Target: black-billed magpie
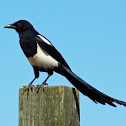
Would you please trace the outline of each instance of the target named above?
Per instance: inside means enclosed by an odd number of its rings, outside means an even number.
[[[104,105],[107,103],[108,104],[115,107],[117,106],[113,103],[115,102],[121,105],[122,105],[126,106],[126,102],[118,100],[107,95],[101,92],[90,85],[79,77],[74,73],[72,71],[70,67],[59,52],[56,49],[50,41],[42,35],[37,32],[34,28],[28,21],[24,20],[20,20],[10,25],[6,25],[5,28],[10,28],[14,29],[18,32],[20,40],[20,45],[25,55],[28,59],[33,68],[35,76],[33,80],[31,81],[30,86],[34,81],[35,79],[39,77],[39,71],[48,73],[48,76],[43,83],[47,83],[46,82],[48,79],[53,73],[54,72],[56,72],[62,75],[68,79],[81,93],[87,96],[96,103],[100,103]]]

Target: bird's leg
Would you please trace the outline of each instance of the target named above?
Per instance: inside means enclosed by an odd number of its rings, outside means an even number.
[[[47,78],[45,80],[41,85],[41,86],[46,85],[48,85],[46,82],[53,73],[53,71],[49,71],[48,74]]]
[[[30,83],[28,86],[22,86],[25,88],[23,94],[27,91],[27,97],[28,95],[30,88],[32,92],[32,83],[35,81],[36,77],[34,77],[34,78]]]
[[[37,68],[33,67],[35,76],[34,78],[26,88],[25,87],[24,94],[27,90],[27,97],[30,89],[32,92],[33,87],[32,89],[32,84],[36,79],[37,78],[39,77],[39,72]]]
[[[35,81],[36,77],[34,77],[34,79],[30,82],[29,86],[31,86],[34,81]]]
[[[47,78],[45,80],[41,85],[37,85],[37,94],[39,92],[40,88],[46,86],[44,85],[49,85],[45,82],[50,78],[48,77],[52,76],[48,74]]]
[[[46,82],[53,73],[54,72],[50,72],[50,74],[49,72],[47,77],[41,85],[37,85],[38,89],[37,90],[37,94],[39,92],[40,88],[46,86],[44,85],[48,85]]]
[[[41,85],[41,86],[46,85],[48,85],[46,82],[49,78],[51,75],[49,73],[46,79],[45,79]]]

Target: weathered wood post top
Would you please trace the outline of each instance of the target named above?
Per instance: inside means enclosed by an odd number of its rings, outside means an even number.
[[[31,88],[30,86],[29,92],[27,91],[24,92],[25,88],[21,88],[19,91],[19,126],[80,126],[80,120],[79,101],[79,91],[74,88],[63,86],[53,86],[41,87],[39,91],[37,93],[38,88],[33,86]]]

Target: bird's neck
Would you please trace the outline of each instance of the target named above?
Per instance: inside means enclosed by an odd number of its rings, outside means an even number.
[[[19,35],[20,39],[23,39],[26,38],[24,39],[29,38],[35,38],[36,35],[38,35],[38,32],[33,29],[34,30],[30,30],[30,29],[26,31],[19,32]]]

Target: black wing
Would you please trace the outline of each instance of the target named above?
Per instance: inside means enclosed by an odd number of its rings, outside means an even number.
[[[67,67],[69,70],[70,68],[68,64],[67,64],[65,60],[62,56],[52,44],[50,41],[43,36],[41,35],[37,35],[35,39],[39,46],[44,50],[51,56],[55,59],[60,63]]]

